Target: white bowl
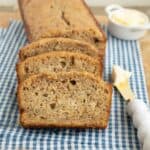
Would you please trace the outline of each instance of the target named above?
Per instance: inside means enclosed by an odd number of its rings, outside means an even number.
[[[108,24],[108,29],[111,34],[116,37],[121,39],[128,40],[135,40],[140,38],[143,37],[147,29],[150,29],[150,25],[149,21],[148,16],[143,13],[136,10],[130,9],[126,9],[118,5],[110,5],[106,7],[105,11],[107,12],[109,21]],[[113,15],[117,13],[126,13],[126,11],[131,11],[131,13],[135,13],[135,12],[141,16],[145,20],[143,25],[135,25],[130,26],[124,25],[120,23],[119,23],[113,19],[112,18]]]

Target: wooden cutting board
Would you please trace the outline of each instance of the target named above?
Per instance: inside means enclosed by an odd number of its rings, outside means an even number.
[[[146,80],[148,91],[149,97],[150,95],[150,32],[148,32],[140,41],[141,50],[141,54],[143,59],[143,63],[145,72]],[[2,27],[6,28],[8,26],[9,22],[9,20],[14,19],[21,20],[21,18],[19,12],[20,11],[7,12],[9,11],[0,11],[0,27]],[[101,22],[105,24],[107,24],[107,20],[108,21],[106,16],[100,16],[100,15],[95,17]]]

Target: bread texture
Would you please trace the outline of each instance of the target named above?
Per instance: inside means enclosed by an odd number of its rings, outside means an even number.
[[[31,41],[29,42],[38,40],[42,38],[61,37],[75,39],[82,41],[84,41],[90,43],[99,49],[105,49],[106,42],[106,38],[103,32],[89,9],[83,0],[29,0],[19,0],[19,3],[21,15],[24,22],[25,27],[27,34],[28,40]]]
[[[20,49],[19,56],[21,61],[26,59],[26,58],[34,56],[45,53],[49,52],[58,51],[66,51],[73,52],[82,53],[95,58],[96,59],[100,59],[101,61],[104,55],[103,50],[98,50],[93,46],[90,44],[89,44],[86,42],[65,38],[45,38],[31,43],[27,45]]]
[[[94,128],[106,128],[109,118],[111,102],[112,92],[112,86],[109,84],[103,81],[99,78],[94,77],[93,74],[81,72],[60,72],[62,73],[40,74],[31,76],[23,82],[20,83],[18,87],[18,100],[20,112],[20,122],[23,127],[29,128],[30,127],[35,128],[48,127],[46,128],[53,127],[74,127],[85,128],[89,127]]]
[[[31,75],[47,72],[50,73],[55,72],[55,73],[63,71],[69,72],[72,71],[84,71],[89,72],[95,74],[95,76],[99,76],[100,78],[102,75],[102,63],[99,62],[101,61],[96,60],[89,56],[83,54],[67,52],[51,52],[43,54],[28,58],[26,60],[19,63],[17,68],[19,81],[21,81],[27,78]]]

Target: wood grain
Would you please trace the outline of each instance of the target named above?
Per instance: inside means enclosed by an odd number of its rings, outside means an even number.
[[[148,91],[149,97],[150,95],[150,32],[148,32],[140,41],[142,56],[144,69],[145,71],[146,80]],[[5,11],[0,11],[0,27],[6,28],[9,24],[9,20],[14,19],[21,20],[20,17],[20,15],[18,11],[9,12]],[[102,16],[98,15],[99,16],[96,16],[99,21],[105,24],[107,24],[108,21],[106,16]]]
[[[11,12],[3,11],[5,12],[0,11],[0,27],[6,28],[9,24],[9,22],[11,19],[20,20],[20,13],[17,11]]]

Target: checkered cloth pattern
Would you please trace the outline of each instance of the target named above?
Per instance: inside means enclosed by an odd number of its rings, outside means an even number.
[[[18,58],[18,51],[21,47],[27,43],[26,35],[23,26],[21,22],[16,21],[12,21],[7,29],[0,29],[0,150],[35,150],[57,149],[61,150],[66,149],[71,150],[81,149],[92,150],[96,149],[105,150],[140,150],[140,145],[137,138],[137,133],[133,126],[131,119],[127,116],[126,109],[126,104],[118,92],[114,89],[113,95],[111,113],[108,127],[104,130],[94,129],[60,129],[56,128],[52,129],[25,129],[20,126],[18,119],[19,115],[16,96],[17,79],[16,78],[16,65]],[[107,28],[104,28],[106,32],[108,39],[106,54],[105,68],[104,77],[105,80],[110,81],[111,77],[112,66],[115,64],[122,66],[123,68],[133,72],[133,75],[131,79],[131,86],[138,98],[142,99],[146,103],[148,103],[148,98],[143,68],[140,51],[139,43],[136,41],[126,41],[117,39],[113,37],[108,33]]]

